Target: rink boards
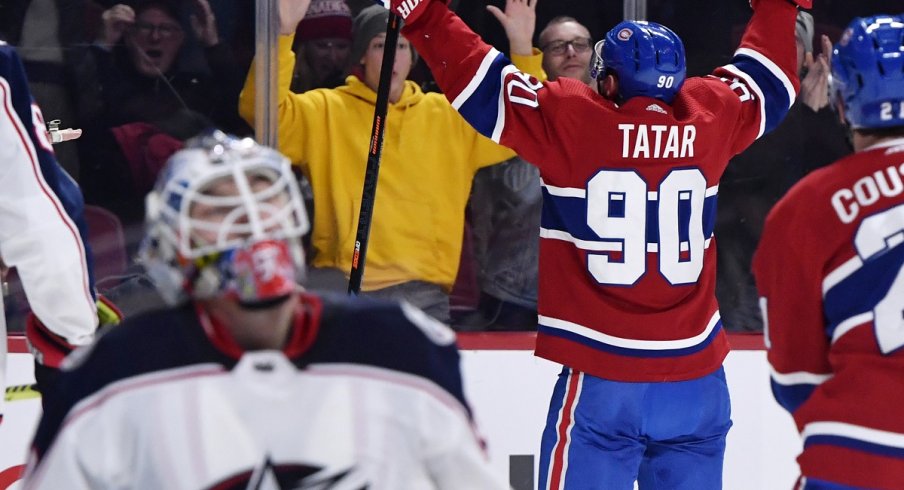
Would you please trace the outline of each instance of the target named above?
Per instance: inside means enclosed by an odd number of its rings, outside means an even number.
[[[491,460],[498,472],[511,482],[515,490],[529,490],[536,480],[537,450],[547,408],[548,397],[561,366],[532,356],[533,334],[461,334],[460,340],[465,387],[479,426],[488,443]],[[731,490],[761,490],[791,487],[798,473],[794,459],[801,448],[791,417],[775,403],[769,390],[768,368],[760,336],[732,335],[731,342],[734,350],[728,356],[725,367],[732,398],[732,416],[734,425],[729,434],[723,487]],[[6,404],[6,414],[0,429],[0,490],[20,487],[15,482],[25,458],[29,441],[40,413],[40,399],[26,399]],[[11,354],[8,362],[9,384],[16,385],[34,382],[32,362],[21,338],[12,338],[9,344]]]

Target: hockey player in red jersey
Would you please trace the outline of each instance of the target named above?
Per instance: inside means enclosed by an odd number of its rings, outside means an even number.
[[[179,489],[300,488],[498,490],[506,487],[490,470],[463,393],[454,332],[410,305],[359,298],[317,296],[299,291],[295,280],[305,266],[300,240],[309,227],[300,192],[287,159],[274,150],[218,133],[193,141],[169,160],[147,202],[147,235],[140,255],[159,290],[173,307],[133,317],[68,358],[56,392],[40,421],[25,479],[25,489],[97,489],[108,488]]]
[[[904,419],[900,416],[904,400],[904,237],[904,64],[904,15],[856,18],[844,32],[833,52],[830,97],[844,123],[850,130],[855,153],[814,172],[795,185],[768,215],[753,266],[763,312],[773,392],[778,402],[792,414],[803,439],[803,451],[798,459],[802,477],[797,488],[810,490],[831,489],[900,489],[904,483]]]
[[[553,394],[541,447],[540,488],[588,488],[631,489],[636,479],[640,488],[701,489],[721,488],[725,436],[730,426],[730,405],[722,363],[729,349],[715,298],[715,243],[712,233],[719,179],[729,159],[781,122],[798,90],[794,33],[797,5],[787,0],[752,0],[754,13],[732,61],[706,77],[686,79],[683,42],[670,29],[655,23],[627,21],[614,27],[596,47],[593,75],[598,81],[599,94],[580,81],[564,78],[544,84],[520,71],[471,31],[439,0],[383,0],[383,4],[407,20],[403,32],[433,71],[436,81],[458,111],[484,135],[511,148],[540,169],[544,199],[540,235],[537,355],[565,365]],[[809,0],[795,2],[808,9]]]

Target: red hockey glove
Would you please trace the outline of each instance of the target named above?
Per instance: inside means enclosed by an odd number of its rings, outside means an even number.
[[[26,322],[26,337],[30,351],[38,364],[51,368],[58,369],[64,359],[76,346],[71,345],[62,337],[50,331],[33,313],[29,313]],[[101,328],[118,324],[123,318],[121,311],[109,300],[99,294],[96,303],[99,323],[98,327]]]
[[[26,337],[29,349],[34,357],[36,363],[49,367],[58,368],[64,359],[75,347],[70,344],[63,338],[53,333],[36,317],[32,311],[27,315],[26,324]]]
[[[403,19],[407,25],[411,25],[426,9],[427,3],[431,1],[446,1],[444,0],[376,0],[376,3],[383,6]]]

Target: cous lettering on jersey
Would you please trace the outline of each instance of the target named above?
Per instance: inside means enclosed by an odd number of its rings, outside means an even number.
[[[904,183],[902,183],[902,175],[904,175],[904,163],[891,165],[882,170],[878,170],[857,180],[854,184],[836,191],[832,194],[831,201],[832,206],[842,223],[848,224],[853,222],[864,208],[875,205],[882,198],[891,198],[900,195],[904,190]]]

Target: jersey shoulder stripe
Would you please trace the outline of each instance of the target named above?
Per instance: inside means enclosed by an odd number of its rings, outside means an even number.
[[[510,61],[496,49],[490,49],[486,54],[473,77],[463,90],[452,102],[452,106],[481,134],[492,139],[495,134],[501,134],[502,120],[504,120],[504,109],[501,105],[501,99],[502,85],[505,68],[511,65]],[[494,141],[498,142],[498,135]]]
[[[784,73],[770,59],[754,50],[747,48],[740,48],[736,52],[730,64],[723,66],[722,69],[739,78],[753,91],[760,107],[760,128],[757,138],[773,130],[784,118],[796,98],[796,92],[792,83]]]

